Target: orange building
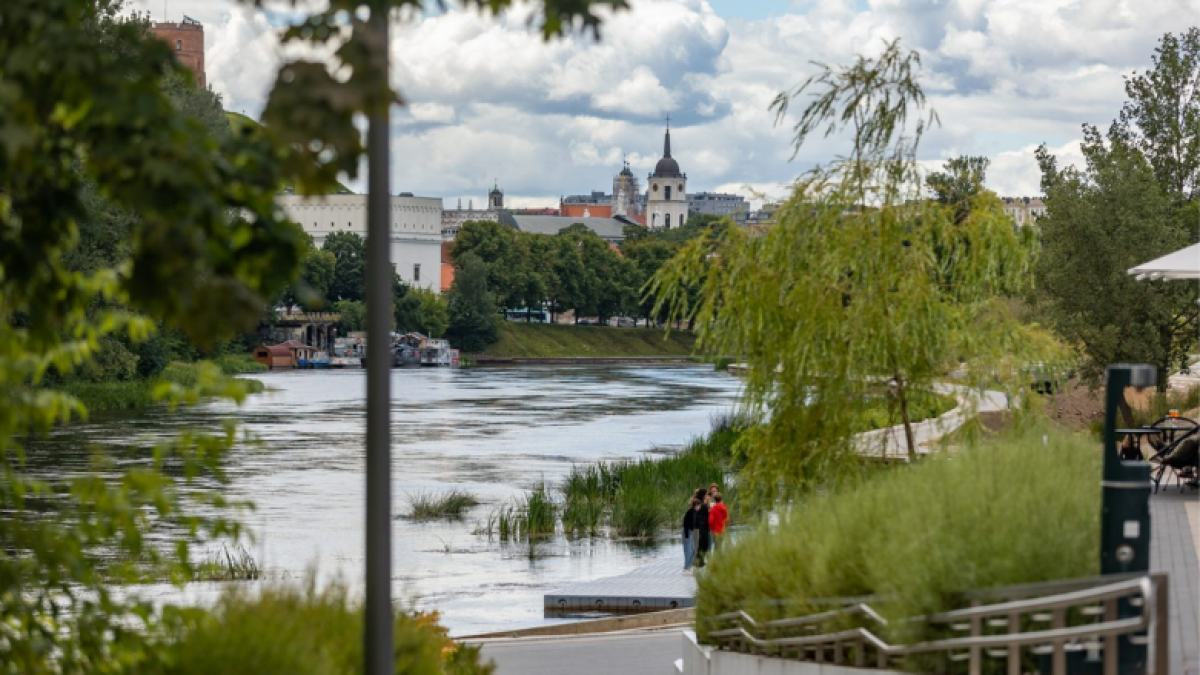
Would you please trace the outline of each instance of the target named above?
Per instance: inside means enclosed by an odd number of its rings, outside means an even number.
[[[150,28],[150,33],[167,44],[173,49],[178,60],[192,71],[200,88],[207,88],[204,55],[204,36],[203,25],[190,17],[184,16],[183,20],[177,23],[171,22],[154,22]]]
[[[566,217],[595,217],[612,218],[612,205],[586,204],[573,204],[564,202],[560,204],[560,215]]]

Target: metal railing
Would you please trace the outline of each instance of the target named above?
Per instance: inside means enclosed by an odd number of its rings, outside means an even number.
[[[761,622],[742,610],[710,617],[715,629],[707,632],[707,641],[715,642],[719,649],[788,659],[862,667],[891,668],[906,656],[941,653],[949,663],[964,663],[968,675],[981,675],[986,659],[1004,659],[1009,675],[1020,675],[1023,656],[1048,659],[1049,673],[1066,675],[1069,654],[1082,651],[1092,660],[1102,660],[1104,675],[1118,675],[1121,644],[1145,651],[1145,674],[1166,675],[1167,621],[1167,580],[1165,575],[1149,575],[1115,580],[1111,577],[1092,580],[1012,587],[1010,596],[1019,598],[985,605],[977,598],[972,607],[890,622],[864,601],[805,616]],[[878,635],[886,626],[920,622],[949,637],[907,644],[890,644]],[[1119,602],[1139,610],[1136,616],[1121,618],[1117,615]],[[985,596],[1003,598],[1005,589],[992,589]],[[1040,590],[1054,594],[1029,597]],[[860,625],[845,629],[852,622]]]

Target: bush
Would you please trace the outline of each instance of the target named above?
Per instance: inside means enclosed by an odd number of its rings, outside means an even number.
[[[362,672],[362,609],[348,599],[346,589],[336,586],[318,593],[311,586],[305,591],[288,588],[272,588],[252,597],[234,591],[223,596],[211,613],[184,609],[156,661],[142,672],[166,675],[211,675],[215,673],[253,673],[257,675],[351,675]],[[493,666],[480,664],[478,648],[457,645],[437,622],[436,614],[415,614],[402,611],[396,614],[394,634],[395,672],[399,675],[485,675],[493,671]]]
[[[713,559],[705,576],[698,579],[697,618],[702,632],[711,625],[703,619],[739,608],[765,620],[814,613],[829,607],[808,599],[869,595],[883,598],[873,605],[889,620],[962,607],[962,590],[1071,578],[1098,574],[1101,455],[1087,439],[1050,432],[1048,444],[1042,445],[1042,430],[1030,430],[1000,441],[988,442],[957,454],[941,454],[921,463],[878,473],[858,484],[808,496],[805,501],[781,513],[777,526],[763,525],[736,540]],[[923,626],[893,623],[888,639],[926,639]]]

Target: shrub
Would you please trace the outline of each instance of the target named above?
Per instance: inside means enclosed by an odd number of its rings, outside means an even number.
[[[1085,576],[1098,573],[1101,456],[1087,439],[1048,432],[1049,443],[1042,445],[1043,430],[1034,429],[957,453],[937,455],[920,464],[879,472],[856,484],[817,494],[781,513],[776,527],[765,524],[737,539],[713,559],[706,576],[698,578],[697,615],[701,632],[710,625],[703,618],[740,608],[766,620],[811,613],[829,608],[808,599],[868,595],[882,597],[875,605],[889,620],[963,606],[962,590]],[[924,639],[921,626],[908,625],[916,634],[891,633],[893,640]]]
[[[182,610],[155,663],[142,672],[166,675],[210,675],[214,673],[254,673],[260,675],[352,675],[362,670],[362,611],[339,585],[319,592],[310,587],[304,591],[285,587],[268,589],[253,597],[236,591],[224,594],[211,613]],[[437,614],[417,614],[401,611],[396,613],[394,635],[395,672],[399,675],[485,675],[493,671],[493,666],[480,664],[478,648],[461,646],[451,640],[437,621]]]

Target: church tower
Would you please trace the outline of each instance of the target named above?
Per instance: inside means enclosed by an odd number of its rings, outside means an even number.
[[[682,226],[687,220],[688,203],[686,197],[686,174],[681,173],[678,163],[671,155],[669,116],[665,134],[663,156],[656,165],[655,170],[648,178],[646,213],[647,224],[652,228],[672,229]]]
[[[503,192],[498,187],[498,182],[496,182],[493,189],[489,193],[489,210],[498,211],[504,209]]]

